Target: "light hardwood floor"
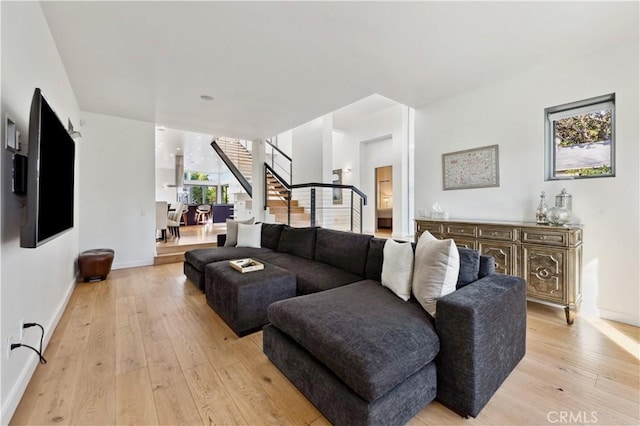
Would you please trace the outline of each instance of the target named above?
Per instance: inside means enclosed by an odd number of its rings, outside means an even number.
[[[261,351],[261,332],[239,339],[208,306],[203,295],[182,275],[182,264],[165,265],[113,271],[105,282],[78,284],[45,353],[49,363],[38,367],[12,420],[12,424],[203,424],[258,425],[263,424],[326,425],[327,421],[268,360]],[[638,328],[617,323],[578,316],[573,326],[565,325],[563,310],[530,304],[528,311],[527,354],[476,419],[463,419],[436,402],[430,404],[411,420],[412,425],[474,424],[489,425],[525,425],[580,423],[610,425],[639,423],[639,393]]]

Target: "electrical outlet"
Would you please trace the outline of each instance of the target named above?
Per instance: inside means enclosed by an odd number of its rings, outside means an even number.
[[[23,318],[20,322],[19,329],[19,341],[22,342],[24,338],[24,324],[25,322]]]
[[[10,335],[7,339],[6,350],[6,357],[8,360],[11,356],[11,346],[13,342],[13,336]]]

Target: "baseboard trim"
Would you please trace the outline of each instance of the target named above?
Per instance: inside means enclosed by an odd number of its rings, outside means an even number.
[[[640,317],[631,315],[625,313],[614,311],[607,310],[603,309],[599,309],[600,315],[601,318],[615,321],[635,326],[640,327]]]
[[[2,408],[1,419],[1,425],[8,425],[34,373],[39,361],[35,354],[31,354],[17,381],[10,391],[5,404]],[[49,333],[46,333],[43,342],[43,351],[45,352],[51,338],[67,306],[77,281],[75,276],[67,290],[65,296],[57,308],[53,316],[45,326],[45,330],[49,330]]]
[[[152,256],[151,258],[147,260],[143,260],[126,262],[122,262],[114,263],[111,268],[115,270],[120,269],[132,268],[136,267],[151,266],[154,264],[154,259]]]

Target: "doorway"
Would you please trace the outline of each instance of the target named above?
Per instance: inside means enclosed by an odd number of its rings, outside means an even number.
[[[376,196],[375,209],[375,225],[377,234],[386,234],[391,235],[393,231],[393,183],[392,179],[393,173],[393,166],[375,167],[375,192]]]

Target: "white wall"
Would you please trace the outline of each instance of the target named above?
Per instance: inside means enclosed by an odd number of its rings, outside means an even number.
[[[455,218],[511,220],[533,220],[538,194],[542,190],[553,197],[564,187],[573,195],[573,209],[579,221],[584,224],[584,281],[585,304],[596,303],[604,317],[639,325],[640,321],[638,273],[640,253],[639,210],[640,197],[638,192],[640,163],[638,118],[640,114],[639,101],[639,46],[637,40],[582,58],[563,58],[562,63],[552,67],[540,67],[505,81],[428,105],[416,111],[415,127],[416,183],[415,210],[429,209],[436,200]],[[558,182],[544,182],[544,108],[606,94],[616,92],[616,177]],[[442,191],[441,154],[491,144],[499,144],[500,166],[500,188]]]
[[[75,262],[78,252],[78,236],[82,221],[78,219],[78,206],[81,202],[76,185],[75,210],[75,227],[70,231],[36,249],[20,249],[20,227],[24,219],[20,200],[11,193],[12,156],[3,146],[0,154],[1,188],[0,232],[1,244],[0,273],[2,284],[0,292],[1,310],[0,343],[2,341],[1,364],[1,398],[2,424],[8,423],[37,365],[36,355],[24,348],[14,350],[8,360],[5,356],[7,338],[12,335],[17,342],[20,321],[37,322],[45,327],[45,346],[50,338],[67,302],[75,283]],[[79,110],[78,104],[39,4],[35,2],[1,2],[2,99],[0,115],[4,123],[5,113],[15,121],[26,143],[31,99],[35,88],[40,87],[51,105],[65,125],[69,117],[77,127]],[[39,346],[39,334],[35,327],[26,331],[23,343]],[[82,152],[82,142],[76,142],[76,164]],[[76,182],[78,181],[78,169],[76,165]]]
[[[292,144],[293,176],[292,183],[296,184],[316,182],[321,182],[323,178],[323,117],[321,117],[297,127],[292,130]]]
[[[175,185],[175,168],[155,168],[155,197],[156,201],[160,201],[175,202],[177,199],[177,191],[175,187],[168,187],[168,185]]]
[[[293,133],[292,129],[277,135],[278,148],[290,157],[292,157],[292,141]]]
[[[264,202],[264,187],[265,183],[264,174],[265,152],[265,143],[260,140],[254,140],[252,143],[252,148],[251,152],[252,156],[252,199],[250,204],[251,208],[250,214],[254,217],[256,221],[264,221],[265,217]]]
[[[393,236],[397,238],[406,238],[412,230],[412,226],[409,222],[407,213],[409,200],[413,195],[409,193],[409,144],[411,140],[409,136],[409,125],[411,121],[408,107],[398,104],[355,121],[349,126],[344,131],[342,140],[334,142],[333,155],[333,168],[351,169],[351,173],[343,174],[343,183],[356,186],[365,192],[368,199],[367,204],[364,208],[363,227],[363,232],[372,234],[375,230],[375,214],[374,171],[375,167],[393,165]],[[384,156],[385,161],[375,162],[366,162],[369,154],[363,156],[361,152],[364,144],[385,139],[391,139],[391,143]]]
[[[82,154],[79,160],[79,186],[81,203],[80,208],[80,219],[83,225],[79,235],[80,250],[104,247],[112,248],[115,252],[113,269],[153,264],[155,250],[155,131],[153,123],[132,120],[86,112],[81,112],[84,125],[81,129],[82,135]]]

